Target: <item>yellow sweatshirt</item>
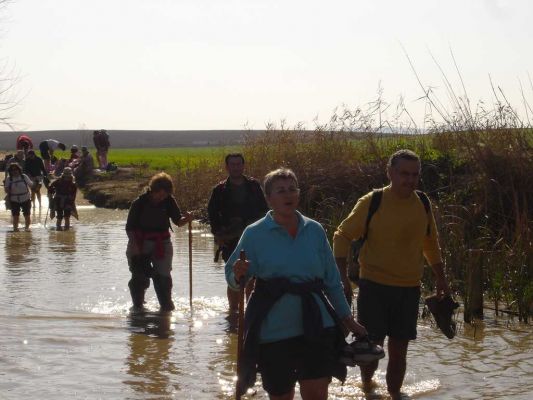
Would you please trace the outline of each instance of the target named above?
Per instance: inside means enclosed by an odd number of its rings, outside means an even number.
[[[442,261],[436,226],[433,214],[429,215],[430,235],[426,235],[428,219],[423,203],[414,191],[408,199],[403,199],[393,194],[390,185],[384,188],[380,206],[370,221],[367,238],[360,252],[359,259],[361,278],[387,285],[407,287],[419,286],[423,271],[424,261],[424,255],[430,266]],[[349,252],[351,242],[364,236],[366,220],[370,204],[372,191],[359,199],[351,213],[339,226],[333,237],[333,249],[335,257],[346,258]]]

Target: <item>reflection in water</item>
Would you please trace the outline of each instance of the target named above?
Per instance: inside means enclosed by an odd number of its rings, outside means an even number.
[[[76,253],[76,231],[73,229],[66,231],[56,231],[54,230],[50,231],[50,248],[53,252],[61,254],[68,253]]]
[[[175,362],[170,361],[170,350],[174,341],[173,318],[170,313],[130,313],[128,320],[129,328],[131,332],[128,343],[130,353],[126,359],[127,365],[127,373],[131,379],[127,379],[123,382],[128,385],[137,393],[155,395],[170,395],[180,389],[176,381],[171,382],[169,378],[178,376],[180,372]]]
[[[216,340],[218,350],[211,368],[213,372],[217,374],[220,391],[229,397],[235,393],[236,371],[237,338],[236,327],[237,319],[235,318],[228,319],[229,327],[229,332],[225,335],[221,335]],[[261,378],[258,373],[258,378]]]
[[[213,263],[213,238],[197,225],[193,231],[193,310],[189,308],[188,236],[186,229],[175,229],[173,236],[175,252],[173,263],[173,296],[177,309],[169,318],[151,312],[138,317],[127,312],[131,301],[127,285],[130,275],[124,256],[127,240],[124,230],[126,211],[109,210],[79,207],[80,217],[72,231],[61,232],[45,229],[46,208],[33,217],[32,231],[13,233],[9,214],[0,206],[0,323],[2,330],[0,341],[2,371],[0,375],[0,398],[15,399],[26,397],[44,399],[85,398],[122,399],[228,399],[233,397],[236,365],[236,337],[234,319],[227,320],[226,288],[223,264]],[[533,389],[533,327],[504,319],[487,313],[484,320],[472,325],[459,326],[459,334],[450,341],[426,320],[419,320],[419,338],[410,346],[407,373],[404,390],[414,399],[429,400],[456,399],[529,399]],[[358,368],[351,368],[344,387],[335,380],[330,388],[331,398],[346,400],[364,399]],[[376,373],[377,392],[386,395],[385,358]],[[151,290],[146,307],[157,309],[157,300]],[[256,399],[266,397],[258,381]]]
[[[10,232],[6,233],[5,242],[5,249],[6,265],[12,267],[20,267],[20,264],[27,264],[28,262],[35,261],[36,254],[30,249],[34,243],[32,232],[22,232]]]

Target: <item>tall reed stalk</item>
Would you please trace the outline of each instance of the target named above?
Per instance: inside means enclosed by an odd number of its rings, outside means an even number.
[[[388,184],[384,168],[389,156],[398,149],[408,148],[420,154],[422,165],[421,189],[428,193],[435,207],[447,273],[457,293],[464,296],[468,255],[472,248],[483,252],[484,288],[498,306],[515,310],[521,320],[527,321],[533,305],[533,248],[532,244],[533,178],[533,130],[518,115],[501,91],[494,91],[497,100],[491,110],[480,104],[473,110],[467,95],[456,95],[448,84],[454,106],[448,112],[439,106],[438,118],[426,117],[427,131],[421,132],[402,103],[389,120],[384,112],[392,107],[380,97],[362,108],[337,110],[327,124],[318,125],[311,131],[301,126],[289,127],[282,121],[279,126],[269,125],[263,134],[246,136],[242,147],[248,174],[260,178],[272,169],[284,166],[294,169],[301,187],[301,208],[304,213],[322,222],[330,237],[341,220],[346,217],[358,198],[372,189]],[[212,186],[225,177],[222,158],[220,165],[202,164],[190,167],[180,166],[175,176],[181,202],[189,208],[205,210]],[[430,90],[424,92],[428,104],[435,106],[441,103]],[[428,273],[423,282],[429,289],[434,284]],[[401,116],[407,117],[406,123],[399,123]]]

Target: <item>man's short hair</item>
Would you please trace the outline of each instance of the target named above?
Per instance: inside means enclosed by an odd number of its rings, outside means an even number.
[[[58,143],[58,148],[59,148],[64,151],[66,148],[65,144],[61,143]]]
[[[160,172],[151,178],[149,183],[149,187],[151,191],[155,192],[163,190],[170,194],[174,193],[174,187],[172,179],[170,175],[164,172]]]
[[[291,169],[287,168],[279,168],[272,171],[267,174],[264,179],[264,189],[266,195],[270,195],[272,190],[273,183],[278,180],[283,180],[288,179],[292,180],[298,187],[298,182],[297,178],[295,174]]]
[[[392,154],[388,161],[387,166],[388,168],[393,167],[397,165],[400,160],[416,161],[420,162],[420,159],[418,155],[414,152],[410,150],[406,149],[401,149]]]
[[[241,159],[243,164],[245,163],[244,156],[241,154],[243,153],[229,153],[231,154],[227,154],[225,158],[225,164],[228,165],[229,159],[232,158],[239,158]]]

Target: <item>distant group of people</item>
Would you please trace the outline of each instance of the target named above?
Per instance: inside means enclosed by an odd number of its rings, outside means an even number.
[[[435,220],[430,205],[426,211],[424,194],[416,190],[421,170],[420,158],[410,150],[401,150],[391,155],[387,168],[390,184],[360,198],[352,211],[338,227],[334,235],[332,251],[322,225],[298,212],[300,193],[298,179],[292,170],[283,167],[265,175],[262,187],[255,179],[244,175],[244,156],[230,153],[224,160],[229,177],[215,186],[209,199],[208,212],[211,229],[224,261],[230,313],[238,310],[239,288],[248,283],[251,287],[245,318],[244,368],[239,373],[238,390],[242,393],[255,382],[256,370],[261,374],[263,386],[272,399],[293,399],[296,381],[303,399],[328,399],[328,385],[334,375],[344,381],[347,366],[339,362],[339,355],[346,343],[345,335],[351,331],[357,339],[353,347],[369,356],[360,365],[363,390],[370,393],[374,388],[373,378],[380,357],[376,352],[388,336],[387,390],[393,400],[402,399],[401,389],[405,375],[408,343],[416,338],[420,285],[425,257],[435,274],[437,294],[442,297],[451,293],[444,273]],[[169,175],[161,173],[153,177],[147,190],[131,204],[126,227],[128,238],[127,258],[131,273],[129,285],[134,307],[142,309],[146,290],[152,279],[162,310],[172,310],[171,287],[172,245],[170,239],[170,221],[180,227],[193,219],[190,213],[181,211],[174,196],[174,187]],[[346,265],[352,241],[365,238],[359,256],[360,273],[356,321],[351,314],[352,289]],[[370,221],[367,213],[380,199]]]
[[[47,139],[39,143],[40,158],[35,152],[32,138],[25,134],[17,136],[16,143],[16,153],[5,162],[5,169],[4,186],[6,194],[6,207],[10,207],[13,220],[13,231],[19,231],[19,221],[21,210],[24,217],[25,224],[24,229],[29,231],[31,223],[31,208],[36,206],[36,201],[41,208],[41,190],[43,183],[48,191],[51,218],[57,217],[55,226],[59,230],[69,230],[71,214],[77,217],[75,202],[77,186],[85,184],[93,174],[95,166],[94,159],[87,146],[82,146],[80,151],[77,145],[71,145],[69,158],[58,158],[55,153],[59,150],[66,151],[66,145],[55,139]],[[110,146],[108,133],[104,130],[93,131],[93,141],[97,151],[99,166],[102,170],[108,168],[107,154]]]
[[[87,180],[91,178],[94,172],[94,159],[86,146],[81,146],[81,153],[77,145],[73,145],[70,150],[70,157],[67,159],[64,158],[57,161],[54,170],[54,175],[60,176],[65,168],[67,167],[71,169],[76,180],[81,185],[85,184]]]

